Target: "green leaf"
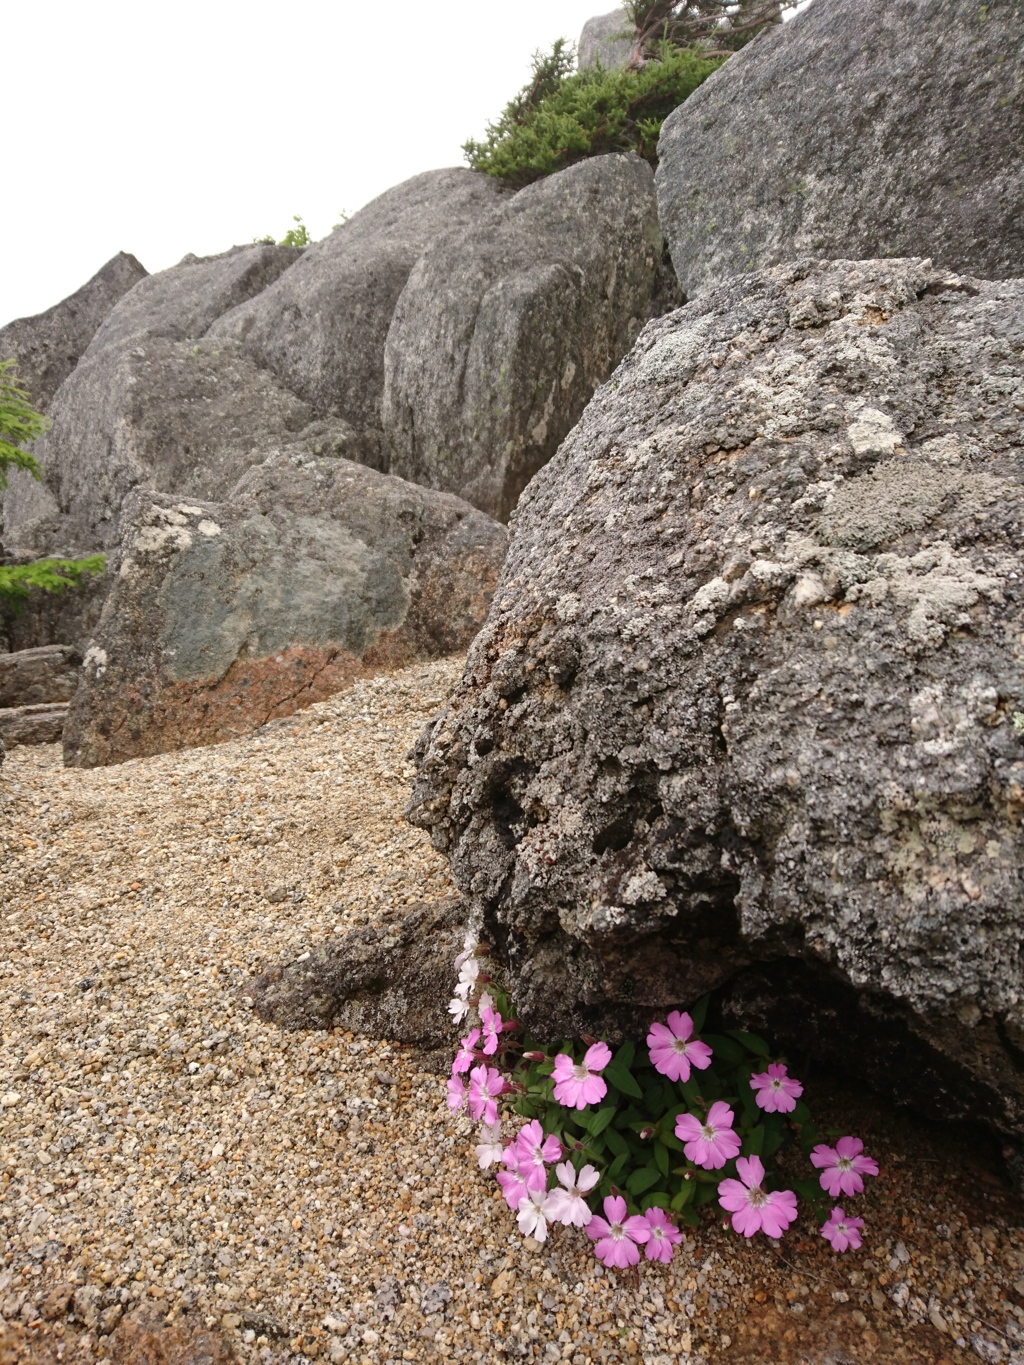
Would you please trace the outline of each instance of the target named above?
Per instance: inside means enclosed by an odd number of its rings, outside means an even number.
[[[693,1200],[695,1189],[693,1182],[685,1181],[680,1191],[671,1199],[671,1207],[674,1211],[678,1212],[685,1208]]]
[[[616,1157],[628,1157],[630,1153],[630,1149],[626,1141],[615,1128],[610,1127],[605,1130],[604,1139],[609,1149],[613,1152]]]
[[[762,1156],[765,1136],[765,1128],[759,1125],[746,1136],[743,1145],[743,1154],[748,1157],[753,1155]]]
[[[710,999],[710,995],[704,995],[697,1003],[690,1012],[695,1033],[699,1034],[703,1027],[705,1022]]]
[[[653,1153],[656,1165],[663,1176],[669,1176],[670,1160],[668,1148],[664,1145],[660,1139],[655,1139],[653,1146]]]
[[[814,1179],[807,1179],[793,1182],[793,1189],[801,1197],[811,1202],[818,1202],[825,1196],[818,1180]]]
[[[616,1106],[610,1104],[594,1112],[586,1126],[590,1134],[595,1137],[603,1133],[610,1123],[616,1112]]]
[[[714,1185],[698,1182],[695,1192],[694,1199],[694,1205],[699,1207],[711,1202],[716,1198],[717,1192],[717,1184]]]
[[[765,1041],[757,1036],[742,1030],[732,1029],[727,1031],[731,1037],[735,1039],[748,1050],[758,1056],[767,1060],[771,1055],[770,1049]]]
[[[658,1183],[663,1174],[655,1168],[647,1166],[634,1171],[626,1181],[626,1187],[631,1194],[638,1196]]]
[[[721,1035],[714,1035],[710,1034],[705,1036],[704,1040],[712,1049],[715,1056],[720,1062],[724,1062],[729,1066],[735,1066],[744,1061],[747,1054],[743,1048],[731,1038]]]
[[[615,1052],[612,1061],[628,1069],[632,1066],[635,1055],[635,1044],[631,1041],[627,1041]]]
[[[621,1174],[629,1160],[629,1152],[627,1151],[618,1155],[609,1168],[606,1174],[608,1179],[614,1182]]]
[[[627,1067],[621,1066],[616,1057],[604,1068],[601,1076],[623,1094],[639,1099],[643,1098],[643,1092],[631,1074]]]
[[[662,1191],[654,1191],[644,1196],[641,1202],[641,1208],[645,1212],[652,1207],[659,1207],[666,1211],[670,1208],[672,1201],[671,1197],[668,1192]]]

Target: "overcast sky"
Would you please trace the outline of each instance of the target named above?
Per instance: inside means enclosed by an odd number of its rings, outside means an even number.
[[[562,36],[575,40],[586,18],[612,8],[609,0],[432,0],[317,0],[269,5],[263,0],[90,0],[7,0],[3,7],[5,162],[4,212],[0,216],[0,323],[44,310],[78,288],[118,250],[132,252],[150,272],[170,266],[188,252],[207,255],[270,233],[281,238],[298,212],[316,237],[384,190],[423,170],[462,163],[461,142],[478,135],[526,79],[531,54]]]

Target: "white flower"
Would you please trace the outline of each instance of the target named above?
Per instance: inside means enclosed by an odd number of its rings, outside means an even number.
[[[478,1013],[482,1016],[489,1010],[493,1011],[495,1008],[495,1002],[493,997],[486,990],[481,993],[477,1006]]]
[[[504,1150],[500,1141],[500,1122],[492,1125],[482,1125],[480,1132],[482,1140],[475,1148],[480,1169],[485,1170],[495,1163],[501,1161],[504,1154]]]
[[[556,1174],[560,1183],[548,1196],[547,1211],[549,1217],[563,1224],[586,1227],[594,1216],[583,1196],[592,1189],[600,1180],[599,1172],[589,1164],[582,1168],[578,1176],[570,1162],[566,1161],[556,1166]]]
[[[459,979],[460,983],[467,983],[471,984],[476,981],[480,971],[480,965],[479,960],[475,957],[470,957],[461,964],[459,971]]]
[[[448,1011],[451,1015],[454,1023],[459,1024],[463,1021],[468,1014],[470,1007],[466,1001],[456,997],[449,1002]]]
[[[520,1230],[524,1236],[531,1236],[538,1242],[544,1242],[547,1237],[548,1195],[546,1191],[531,1191],[529,1195],[520,1200],[518,1208],[517,1221]]]
[[[475,934],[471,931],[466,934],[464,942],[464,951],[457,956],[454,962],[455,969],[459,970],[467,960],[474,956],[479,945]]]
[[[467,982],[459,982],[455,988],[455,995],[464,1000],[468,998],[471,988],[471,983]]]

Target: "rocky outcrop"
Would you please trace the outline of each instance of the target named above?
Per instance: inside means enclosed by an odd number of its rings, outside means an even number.
[[[7,543],[39,553],[82,554],[112,546],[116,542],[118,514],[125,494],[134,486],[171,479],[208,496],[223,496],[251,461],[247,450],[257,435],[298,430],[308,419],[308,409],[292,395],[282,392],[233,346],[201,340],[219,315],[265,288],[302,253],[292,249],[263,245],[239,248],[212,258],[186,257],[179,265],[140,281],[113,309],[51,404],[52,430],[37,452],[45,472],[45,488],[24,477],[14,481],[5,499],[4,536]]]
[[[1024,10],[1017,4],[979,5],[972,0],[817,0],[791,22],[763,33],[724,65],[666,120],[659,145],[658,206],[681,286],[690,296],[732,275],[810,254],[822,257],[929,256],[941,267],[998,279],[1024,274],[1024,141]]]
[[[0,706],[0,740],[8,749],[17,745],[35,745],[55,743],[61,740],[68,709],[68,702],[49,704],[29,705],[10,708]]]
[[[72,646],[55,645],[0,655],[0,708],[69,701],[77,688],[82,655]]]
[[[578,65],[579,69],[601,66],[608,70],[618,69],[625,66],[630,54],[635,33],[635,26],[621,7],[606,14],[592,18],[585,23],[578,44]]]
[[[506,960],[523,1017],[538,1036],[642,1027],[652,1014],[716,990],[729,1021],[752,1020],[798,1052],[838,1053],[844,1069],[947,1118],[984,1118],[1005,1134],[1024,1135],[1021,806],[1024,801],[1024,488],[1024,281],[988,283],[943,272],[920,260],[793,264],[736,278],[654,323],[520,502],[502,582],[449,709],[421,740],[412,817],[448,855],[456,881]]]
[[[122,521],[121,568],[91,645],[65,731],[65,761],[72,766],[92,766],[237,736],[342,689],[358,677],[465,649],[485,618],[506,548],[506,530],[453,496],[428,491],[340,458],[318,457],[299,446],[270,455],[242,479],[227,501],[206,503],[138,490],[130,494]]]
[[[302,960],[273,968],[255,980],[251,988],[255,1012],[262,1019],[293,1030],[342,1028],[377,1038],[416,1045],[429,1049],[451,1048],[451,1028],[446,1009],[451,993],[452,963],[462,946],[464,930],[462,902],[458,899],[440,903],[420,903],[392,925],[360,928],[317,948]]]
[[[391,455],[390,471],[427,486],[454,492],[498,519],[506,520],[524,487],[575,423],[591,395],[635,339],[649,311],[659,276],[662,248],[650,168],[636,156],[612,155],[590,159],[523,189],[477,225],[444,238],[418,262],[397,305],[387,341],[384,422]]]
[[[290,270],[262,293],[228,312],[211,328],[211,335],[239,340],[257,363],[273,372],[292,391],[303,398],[317,417],[341,417],[354,426],[365,446],[352,457],[382,467],[380,436],[385,342],[395,305],[418,258],[444,234],[479,221],[501,202],[506,193],[497,180],[465,169],[451,168],[423,173],[379,196],[326,238],[310,247]]]
[[[120,252],[75,293],[41,314],[16,320],[0,329],[0,361],[14,358],[17,362],[17,374],[28,390],[34,407],[45,412],[57,390],[73,370],[99,328],[122,297],[147,276],[147,272],[134,256]]]

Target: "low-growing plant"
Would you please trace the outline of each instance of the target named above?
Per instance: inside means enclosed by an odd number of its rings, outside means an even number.
[[[654,163],[657,144],[663,120],[720,66],[724,58],[661,42],[652,57],[636,69],[610,70],[598,67],[574,71],[574,50],[563,40],[558,40],[549,54],[535,53],[531,80],[489,127],[484,141],[467,140],[463,149],[470,166],[518,188],[584,159],[604,153],[634,151]]]
[[[683,47],[700,46],[709,55],[727,56],[746,44],[767,26],[781,23],[784,11],[797,8],[798,0],[625,0],[624,9],[636,35],[630,60],[634,65],[657,53],[659,46],[664,42]]]
[[[860,1247],[863,1221],[830,1201],[857,1195],[878,1168],[857,1137],[831,1132],[835,1145],[825,1141],[802,1097],[803,1087],[762,1038],[742,1030],[702,1033],[709,1000],[651,1023],[644,1048],[628,1040],[615,1049],[591,1036],[550,1049],[520,1035],[509,997],[488,973],[489,950],[470,936],[456,964],[460,976],[449,1009],[455,1021],[473,1024],[461,1042],[448,1084],[449,1106],[483,1124],[476,1152],[481,1169],[497,1168],[497,1180],[523,1234],[544,1242],[553,1223],[584,1229],[603,1264],[623,1268],[646,1258],[668,1262],[682,1239],[679,1223],[697,1226],[702,1207],[718,1204],[738,1234],[779,1238],[798,1217],[798,1198],[807,1204],[836,1253]],[[771,1160],[788,1143],[796,1143],[816,1172],[784,1189]],[[526,1122],[504,1140],[501,1106]]]
[[[0,362],[0,491],[8,486],[7,471],[12,468],[22,470],[38,481],[42,479],[42,471],[36,457],[23,447],[41,438],[48,429],[50,421],[32,407],[28,390],[16,376],[14,359]],[[0,598],[14,603],[17,609],[35,588],[52,594],[80,586],[87,576],[104,572],[105,556],[97,555],[79,560],[52,558],[20,565],[0,566]]]

